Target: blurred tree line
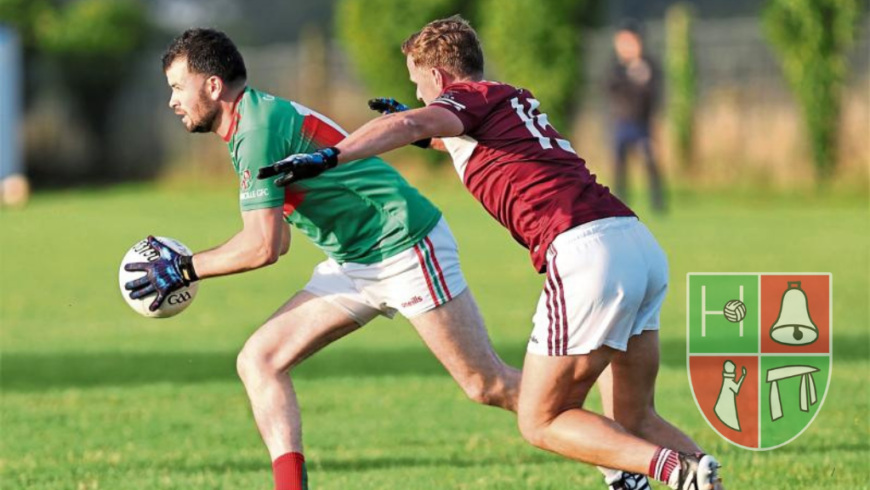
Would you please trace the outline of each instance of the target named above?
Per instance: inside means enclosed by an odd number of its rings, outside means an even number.
[[[448,0],[340,0],[337,6],[337,32],[357,71],[372,92],[408,101],[415,100],[413,85],[408,81],[400,46],[407,37],[430,21],[458,13],[472,22],[482,39],[487,60],[487,75],[530,90],[542,101],[551,121],[566,134],[570,134],[570,118],[580,92],[583,29],[600,24],[603,1],[476,0],[470,1]],[[818,179],[823,182],[832,174],[837,162],[836,141],[842,86],[848,71],[845,56],[855,37],[862,5],[859,0],[768,0],[763,13],[763,27],[781,61],[784,73],[801,107]],[[692,164],[695,108],[698,82],[692,45],[692,7],[678,2],[670,7],[666,16],[665,73],[667,84],[666,120],[671,135],[670,150],[682,170],[698,171]]]
[[[769,39],[780,59],[784,74],[801,108],[817,175],[820,181],[824,182],[832,176],[837,162],[837,138],[839,127],[843,84],[848,73],[847,54],[855,39],[860,14],[867,11],[867,4],[858,0],[769,0],[763,13],[763,24]]]
[[[240,0],[223,0],[221,6],[236,5],[235,13],[209,23],[229,31],[240,44],[296,41],[306,29],[292,27],[314,22],[320,26],[316,35],[300,37],[321,39],[321,58],[328,58],[328,41],[321,36],[335,34],[371,96],[393,96],[413,105],[415,97],[413,85],[409,82],[400,49],[401,42],[430,21],[458,13],[469,19],[481,35],[487,58],[487,76],[530,89],[541,100],[555,127],[569,135],[582,91],[585,32],[602,27],[614,5],[603,0],[414,0],[356,0],[286,1],[265,9],[271,0],[255,0],[250,8]],[[108,112],[136,64],[134,53],[161,45],[169,31],[177,35],[185,20],[161,30],[152,17],[174,2],[162,2],[160,11],[149,13],[144,0],[0,0],[0,22],[15,27],[24,43],[27,74],[38,68],[41,77],[25,77],[25,112],[34,94],[33,79],[64,86],[71,97],[64,101],[76,113],[77,130],[91,135],[87,179],[106,174],[111,179],[115,166],[101,144],[111,128]],[[837,161],[836,146],[842,87],[848,73],[847,52],[855,39],[859,18],[866,9],[867,0],[767,0],[762,15],[762,27],[781,62],[783,72],[802,110],[809,144],[820,181],[832,175]],[[692,168],[695,115],[699,84],[692,39],[693,9],[681,4],[671,4],[666,17],[665,70],[667,97],[665,111],[670,150],[682,169]],[[40,165],[38,179],[51,180],[50,166]],[[322,21],[329,17],[334,2],[334,31]],[[241,8],[257,10],[249,16],[239,16]],[[211,3],[202,0],[200,10],[209,10]]]
[[[20,33],[25,53],[25,71],[34,70],[33,60],[46,60],[50,66],[53,76],[75,96],[71,101],[76,112],[82,115],[79,121],[97,139],[106,132],[107,116],[117,90],[121,87],[133,65],[132,53],[141,48],[151,27],[144,4],[133,0],[80,0],[68,2],[45,0],[0,0],[0,22],[12,25]],[[112,168],[100,159],[106,155],[95,151],[90,170]],[[25,112],[34,89],[31,85],[35,77],[25,76]]]
[[[665,19],[665,71],[668,94],[666,110],[667,123],[669,127],[671,153],[681,171],[696,172],[693,155],[694,148],[695,112],[698,85],[692,35],[694,12],[688,3],[676,3],[668,9]]]
[[[529,89],[544,104],[543,108],[552,123],[567,133],[580,91],[582,61],[580,46],[581,35],[586,28],[601,25],[603,0],[551,0],[544,2],[537,0],[422,0],[411,2],[400,0],[339,0],[336,12],[337,33],[355,69],[373,93],[394,97],[412,104],[416,99],[413,85],[409,82],[404,57],[399,50],[403,41],[432,20],[458,14],[469,20],[480,35],[486,56],[486,72],[514,85]]]

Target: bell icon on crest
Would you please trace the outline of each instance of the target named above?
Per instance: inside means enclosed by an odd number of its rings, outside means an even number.
[[[780,311],[777,319],[770,329],[770,336],[775,342],[786,345],[799,346],[811,344],[818,339],[819,332],[812,320],[809,313],[807,296],[800,287],[801,281],[789,281],[788,286],[782,298]]]

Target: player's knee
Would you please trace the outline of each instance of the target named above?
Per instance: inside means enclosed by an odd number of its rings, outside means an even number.
[[[256,360],[246,345],[239,353],[236,360],[236,367],[237,373],[243,382],[247,383],[252,377],[258,371],[256,367]]]
[[[238,355],[236,364],[238,376],[246,383],[254,381],[261,376],[275,374],[282,371],[281,367],[276,364],[272,351],[272,349],[259,345],[255,342],[249,341]]]
[[[499,385],[496,381],[492,381],[488,380],[482,376],[474,376],[462,383],[463,390],[468,398],[475,403],[486,405],[499,406],[501,399]]]
[[[518,419],[518,427],[522,436],[529,444],[542,449],[547,449],[546,442],[546,424],[542,424],[539,420],[535,419],[519,414]]]
[[[492,396],[482,385],[474,385],[472,386],[464,386],[463,388],[466,395],[470,400],[476,403],[486,405],[493,405],[494,403]]]

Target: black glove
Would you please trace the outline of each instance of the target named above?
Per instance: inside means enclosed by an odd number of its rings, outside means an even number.
[[[191,284],[191,282],[198,280],[192,264],[192,256],[180,254],[154,237],[150,235],[147,239],[148,246],[158,253],[160,258],[153,262],[146,262],[132,263],[125,265],[125,270],[132,272],[141,271],[146,273],[142,277],[126,283],[124,288],[131,291],[129,297],[135,300],[156,292],[157,296],[149,306],[149,311],[156,311],[167,297],[173,292]]]
[[[406,111],[410,109],[408,106],[395,100],[394,98],[376,98],[368,100],[369,109],[385,114],[391,114]],[[411,143],[415,146],[422,148],[429,148],[431,144],[431,137]]]
[[[265,179],[277,175],[281,175],[274,183],[281,188],[296,181],[314,177],[336,166],[339,153],[338,148],[330,147],[311,153],[294,154],[269,166],[260,168],[258,172],[258,179]]]
[[[392,98],[376,98],[368,100],[369,109],[385,114],[389,114],[406,111],[410,109],[407,105],[399,102]]]

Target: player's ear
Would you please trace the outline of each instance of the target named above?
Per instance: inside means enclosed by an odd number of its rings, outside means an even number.
[[[206,89],[209,96],[212,100],[217,101],[220,97],[225,87],[223,81],[219,77],[215,76],[210,76],[206,81]]]
[[[434,68],[430,68],[430,73],[434,81],[436,86],[439,90],[443,89],[446,85],[444,75],[442,71],[437,68],[432,67]]]

